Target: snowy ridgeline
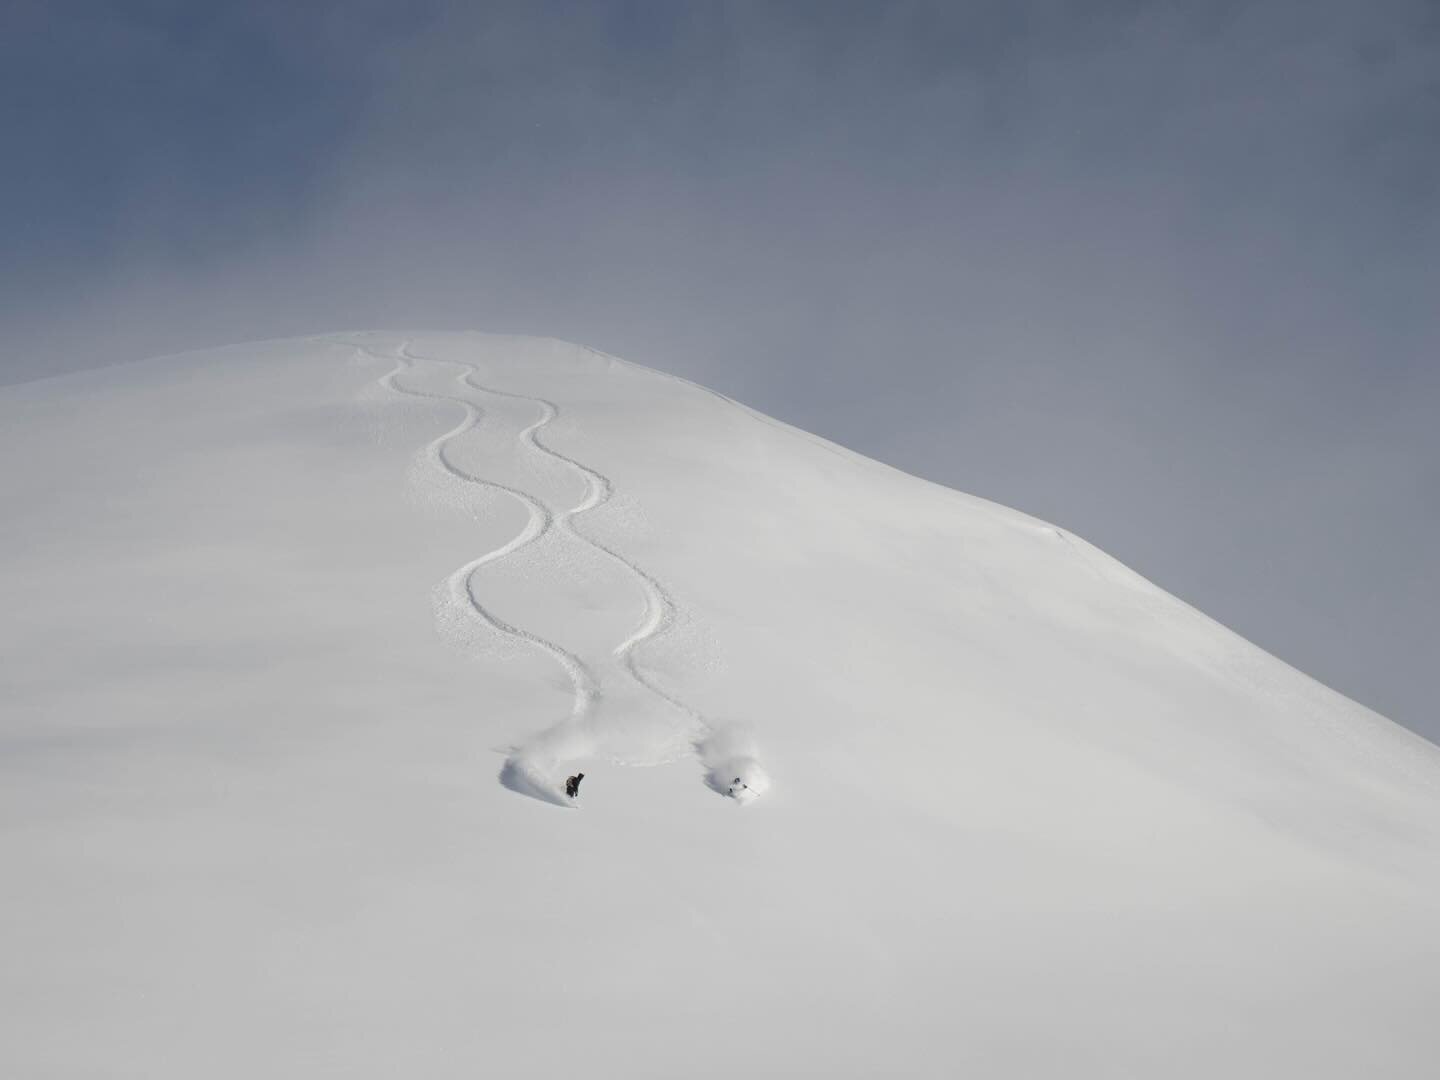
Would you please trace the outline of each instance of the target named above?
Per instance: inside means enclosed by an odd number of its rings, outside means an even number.
[[[1429,1005],[1440,996],[1440,758],[1436,749],[1278,662],[1057,527],[894,471],[675,379],[563,342],[480,335],[350,333],[241,346],[0,389],[0,797],[0,1077],[663,1076],[1306,1077],[1431,1078],[1440,1049]]]

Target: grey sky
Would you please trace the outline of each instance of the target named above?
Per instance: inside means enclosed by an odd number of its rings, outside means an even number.
[[[1440,9],[1429,3],[1266,0],[1250,3],[55,3],[10,0],[0,14],[0,381],[230,340],[356,327],[460,327],[555,334],[689,376],[876,457],[1070,527],[1283,658],[1435,739],[1440,736],[1429,671],[1440,650],[1440,581],[1433,552],[1440,514]]]

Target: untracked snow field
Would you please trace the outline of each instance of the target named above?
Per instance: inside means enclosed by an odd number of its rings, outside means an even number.
[[[1440,750],[1267,655],[1061,528],[895,471],[684,382],[572,344],[476,334],[346,333],[214,350],[0,388],[0,1078],[949,1077],[1414,1078],[1440,1074]]]

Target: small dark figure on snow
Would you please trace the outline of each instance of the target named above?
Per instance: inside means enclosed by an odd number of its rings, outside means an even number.
[[[577,797],[580,784],[585,774],[582,772],[568,778],[566,782],[566,795],[572,799]]]

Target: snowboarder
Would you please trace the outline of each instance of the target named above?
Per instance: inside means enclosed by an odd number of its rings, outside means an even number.
[[[577,797],[580,783],[585,774],[582,772],[568,778],[566,782],[566,795],[572,799]]]
[[[732,797],[737,797],[741,791],[750,791],[748,784],[744,783],[742,777],[736,777],[730,786],[727,794]]]

